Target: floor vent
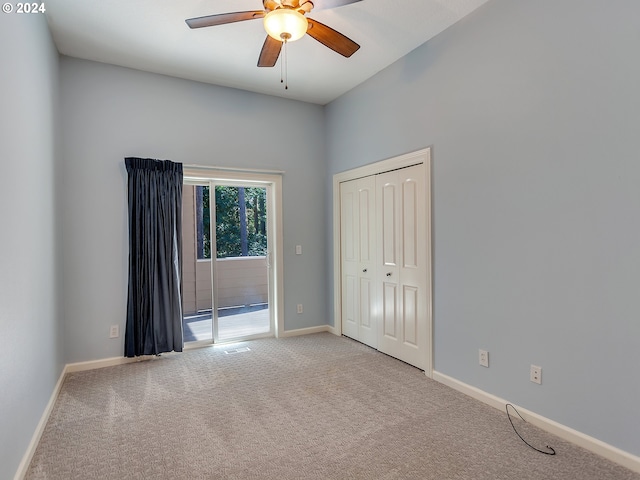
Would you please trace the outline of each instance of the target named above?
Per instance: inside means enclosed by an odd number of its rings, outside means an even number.
[[[227,354],[233,354],[246,352],[250,351],[250,348],[248,347],[240,347],[240,348],[229,350],[225,350],[224,353]]]

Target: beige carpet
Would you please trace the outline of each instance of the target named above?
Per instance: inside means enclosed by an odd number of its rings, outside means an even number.
[[[421,371],[353,341],[326,333],[286,339],[257,340],[230,347],[205,348],[152,360],[68,375],[28,472],[27,479],[459,479],[640,479],[639,475],[519,421],[514,419],[520,433],[536,446],[553,445],[558,455],[548,457],[530,449],[515,435],[505,414],[426,378]],[[240,346],[249,346],[249,352],[224,353]]]

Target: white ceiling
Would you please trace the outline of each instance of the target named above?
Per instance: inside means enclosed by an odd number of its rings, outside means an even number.
[[[214,14],[262,9],[262,0],[46,0],[46,15],[57,48],[61,54],[162,74],[324,105],[356,86],[442,31],[488,0],[366,0],[332,9],[313,11],[307,15],[337,30],[362,46],[351,58],[344,58],[306,35],[301,39],[288,45],[288,91],[280,82],[280,59],[274,68],[257,68],[257,59],[266,35],[260,19],[192,30],[185,25],[184,19]],[[322,0],[315,0],[318,7]]]

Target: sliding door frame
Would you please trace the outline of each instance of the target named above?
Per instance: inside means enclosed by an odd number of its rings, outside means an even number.
[[[269,336],[273,333],[275,337],[283,336],[284,328],[284,320],[283,307],[284,303],[283,282],[283,237],[282,214],[282,175],[278,174],[247,170],[238,171],[208,167],[184,166],[183,171],[184,183],[190,185],[208,185],[253,186],[267,189],[267,227],[268,249],[267,256],[269,283],[268,302],[273,329]],[[217,297],[214,286],[213,290],[212,323],[215,321],[213,317],[216,308]],[[211,342],[207,341],[191,343],[195,346],[202,344],[216,344],[218,338],[212,338]],[[212,276],[215,269],[212,261]]]

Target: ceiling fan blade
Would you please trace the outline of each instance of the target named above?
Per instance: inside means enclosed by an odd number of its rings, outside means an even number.
[[[262,10],[258,11],[247,11],[219,14],[188,19],[184,20],[191,29],[213,26],[260,18],[264,17],[265,11]]]
[[[314,6],[313,10],[316,11],[334,8],[355,3],[362,1],[363,0],[314,0],[313,2]]]
[[[308,18],[308,27],[307,34],[334,51],[348,58],[360,48],[360,45],[359,45],[344,35],[329,27],[315,20]]]
[[[261,50],[258,62],[258,67],[273,67],[276,63],[280,54],[283,42],[277,40],[268,35],[267,35],[266,39]]]

